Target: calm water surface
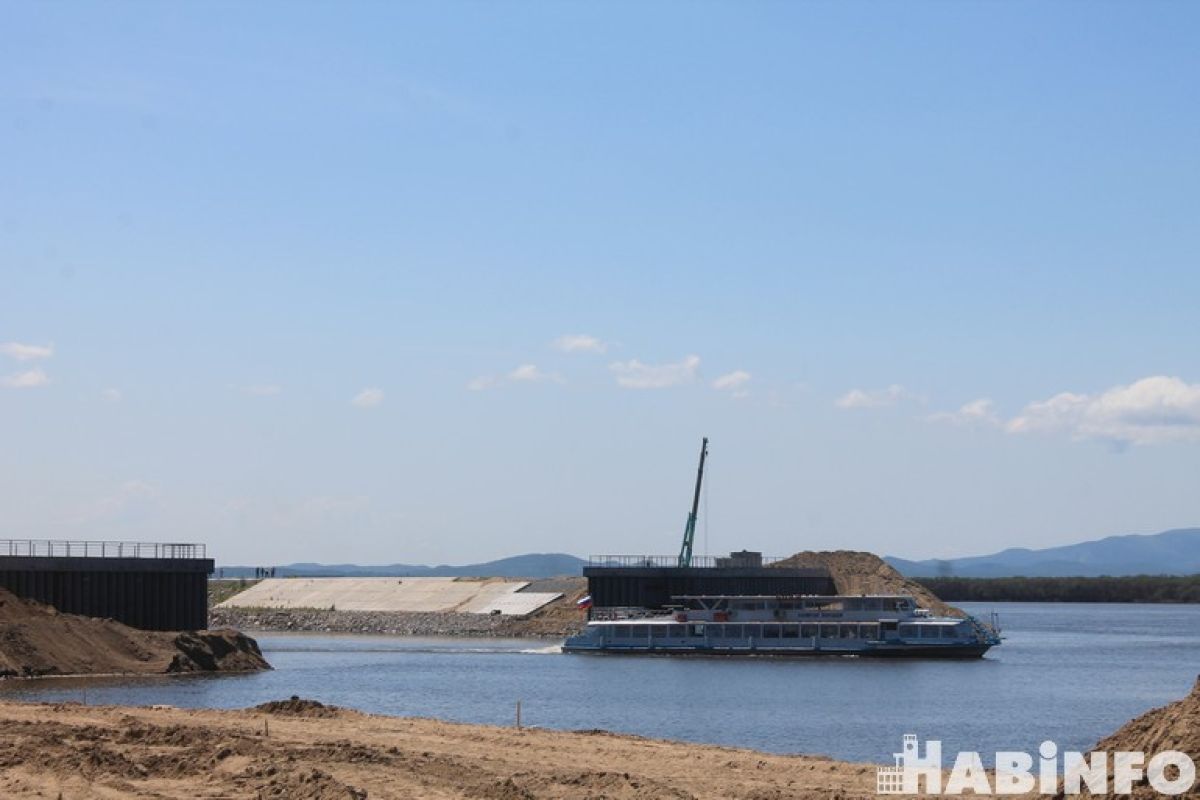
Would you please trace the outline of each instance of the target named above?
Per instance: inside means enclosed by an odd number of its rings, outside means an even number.
[[[1043,739],[1054,739],[1063,748],[1084,749],[1139,713],[1186,695],[1200,671],[1200,606],[1143,606],[1096,604],[970,604],[972,614],[998,610],[1007,640],[982,660],[956,662],[836,659],[700,658],[562,655],[545,641],[269,634],[257,637],[275,671],[256,675],[0,682],[0,697],[27,700],[74,700],[110,704],[168,704],[186,707],[237,708],[294,695],[377,713],[434,717],[467,722],[510,724],[519,698],[525,724],[564,729],[594,728],[791,753],[822,753],[848,760],[887,762],[905,732],[943,740],[945,750],[1034,750]]]

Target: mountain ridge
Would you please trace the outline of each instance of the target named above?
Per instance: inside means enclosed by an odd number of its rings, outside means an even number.
[[[883,560],[907,577],[1079,577],[1200,574],[1200,528],[1180,528],[1153,534],[1124,534],[1048,548],[1013,547],[986,555],[944,559],[911,560],[887,555]],[[566,553],[526,553],[485,562],[461,565],[389,564],[385,565],[331,564],[300,562],[277,566],[275,576],[412,577],[484,577],[545,578],[580,574],[586,560]],[[221,566],[219,574],[224,577],[254,577],[256,568],[252,566]]]
[[[462,565],[430,565],[398,564],[382,565],[328,564],[300,562],[274,567],[276,577],[485,577],[546,578],[567,575],[579,575],[586,560],[565,553],[528,553],[485,562]],[[252,566],[233,565],[220,567],[217,574],[226,578],[255,577],[257,567]]]
[[[1200,528],[1181,528],[1150,534],[1125,534],[1043,549],[1011,548],[987,555],[947,559],[910,560],[887,555],[884,560],[907,577],[1082,577],[1152,575],[1187,575],[1200,573]]]

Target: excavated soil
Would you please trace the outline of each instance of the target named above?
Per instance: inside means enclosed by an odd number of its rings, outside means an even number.
[[[0,703],[0,798],[89,798],[304,798],[308,800],[414,798],[489,798],[493,800],[603,798],[629,800],[655,798],[874,798],[875,767],[800,756],[779,756],[744,750],[622,736],[455,724],[431,720],[380,717],[340,710],[296,698],[267,705],[273,710],[215,711]],[[332,710],[333,716],[275,713],[276,709]]]
[[[253,710],[274,715],[315,718],[329,718],[338,716],[343,711],[336,707],[326,705],[314,700],[303,699],[293,695],[289,700],[272,701],[255,706]]]
[[[779,567],[806,568],[823,568],[829,571],[839,594],[855,595],[862,594],[904,594],[913,596],[921,607],[926,608],[939,615],[963,617],[966,613],[943,602],[922,585],[905,577],[879,557],[871,553],[862,551],[803,551],[774,564]]]
[[[254,640],[231,629],[176,633],[138,630],[109,619],[99,619],[61,613],[49,606],[19,598],[0,588],[0,678],[54,675],[121,674],[159,674],[210,671],[252,671],[270,668]]]
[[[1134,719],[1094,746],[1093,751],[1104,751],[1110,754],[1122,751],[1145,753],[1148,761],[1154,754],[1173,749],[1187,754],[1200,767],[1200,677],[1189,695],[1175,703],[1152,710]],[[1133,798],[1162,797],[1144,781],[1139,785],[1134,785]],[[1200,797],[1200,780],[1187,796]]]

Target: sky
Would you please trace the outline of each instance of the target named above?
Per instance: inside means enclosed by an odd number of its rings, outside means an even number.
[[[0,11],[0,537],[204,542],[219,563],[465,563],[530,552],[676,553],[689,507],[701,436],[712,439],[696,552],[856,549],[914,558],[950,557],[1200,524],[1200,51],[1194,46],[1200,7],[1186,3],[535,3],[1,3]]]

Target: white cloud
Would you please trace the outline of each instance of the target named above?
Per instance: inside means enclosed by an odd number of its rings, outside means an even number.
[[[852,389],[836,401],[837,407],[845,409],[875,408],[895,405],[899,400],[912,398],[911,394],[900,385],[894,384],[879,392],[857,389]]]
[[[715,379],[711,384],[714,389],[725,391],[732,391],[735,396],[744,396],[746,393],[743,387],[751,380],[751,374],[743,370],[735,370],[735,371],[722,375]]]
[[[585,334],[567,334],[559,337],[552,342],[552,346],[559,351],[567,353],[573,353],[577,352],[603,354],[609,349],[607,343],[593,336]]]
[[[109,388],[102,390],[101,397],[108,402],[113,403],[120,402],[123,398],[123,394],[119,389],[113,388]]]
[[[498,380],[493,376],[479,376],[470,380],[467,384],[468,391],[483,391],[492,388],[498,384]]]
[[[642,389],[656,389],[672,387],[694,381],[701,359],[694,355],[688,355],[682,361],[657,365],[645,364],[635,359],[625,362],[614,362],[609,367],[615,377],[617,384],[623,388]]]
[[[273,384],[256,384],[243,387],[243,392],[248,395],[253,396],[272,396],[280,394],[283,390],[280,386]]]
[[[508,380],[515,382],[542,382],[550,380],[560,380],[558,376],[546,373],[539,369],[536,365],[530,364],[519,365],[507,375]]]
[[[13,374],[0,378],[0,385],[10,388],[16,388],[20,389],[41,387],[49,383],[49,379],[45,372],[40,368],[36,368],[27,371]]]
[[[378,406],[384,401],[384,393],[382,389],[376,388],[365,388],[356,395],[351,401],[352,405],[361,408],[370,408]]]
[[[50,358],[54,352],[54,345],[34,345],[15,342],[0,343],[0,354],[22,361]]]
[[[561,375],[554,373],[547,373],[533,364],[522,364],[502,376],[489,375],[479,376],[468,382],[467,388],[472,391],[482,391],[510,383],[543,383],[548,382],[561,383],[565,382]]]
[[[1151,376],[1127,385],[1113,387],[1097,395],[1064,392],[1026,406],[1020,414],[1007,423],[1006,430],[1011,433],[1064,433],[1075,439],[1097,439],[1122,444],[1155,444],[1185,441],[1200,441],[1200,384],[1189,384],[1177,377]]]
[[[927,419],[933,422],[943,422],[965,427],[996,427],[1003,423],[994,410],[993,402],[988,398],[980,398],[962,405],[958,410],[951,412],[940,412],[930,415]]]

